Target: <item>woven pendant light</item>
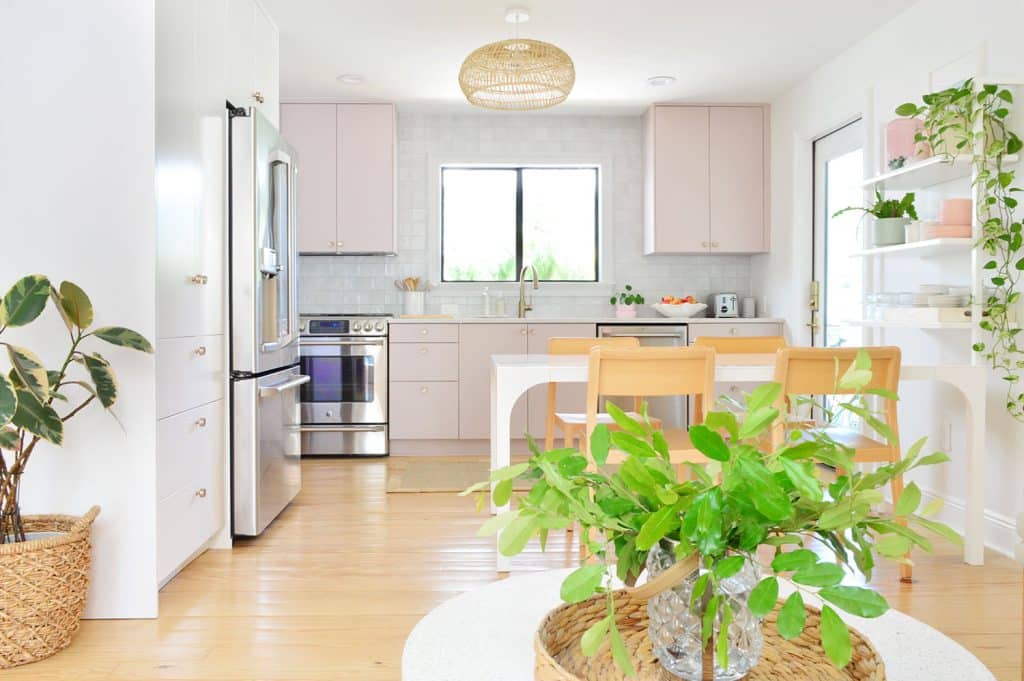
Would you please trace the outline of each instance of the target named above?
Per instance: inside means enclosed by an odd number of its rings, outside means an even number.
[[[575,81],[574,65],[568,54],[556,46],[545,42],[522,38],[515,38],[488,44],[472,52],[463,62],[459,76],[460,87],[470,104],[486,108],[504,110],[529,110],[547,108],[563,102],[571,92]],[[511,9],[506,20],[517,24],[529,18],[525,10]]]

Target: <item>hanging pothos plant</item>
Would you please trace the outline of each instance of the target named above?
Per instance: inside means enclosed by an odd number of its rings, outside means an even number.
[[[1018,153],[1024,144],[1005,124],[1014,98],[1010,90],[993,84],[977,86],[971,78],[959,86],[924,95],[922,105],[907,102],[896,109],[898,116],[919,117],[924,121],[923,130],[917,134],[917,141],[928,142],[935,154],[944,156],[951,162],[962,156],[969,157],[973,166],[977,221],[980,226],[980,236],[975,246],[988,256],[983,265],[986,275],[985,284],[993,287],[982,298],[982,317],[977,323],[989,336],[988,342],[974,343],[973,349],[984,357],[1007,383],[1006,409],[1016,419],[1024,422],[1024,393],[1020,386],[1024,369],[1024,350],[1017,344],[1019,330],[1012,312],[1021,295],[1019,288],[1024,267],[1024,240],[1020,218],[1015,217],[1018,201],[1013,195],[1022,190],[1015,186],[1015,171],[1006,169],[1009,155]]]

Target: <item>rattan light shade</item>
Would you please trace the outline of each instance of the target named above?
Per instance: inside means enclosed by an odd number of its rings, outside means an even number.
[[[554,45],[536,40],[516,38],[488,44],[472,52],[465,60],[460,71],[459,82],[463,92],[470,103],[485,108],[508,110],[527,110],[551,107],[564,101],[572,90],[575,79],[574,65],[568,54]]]

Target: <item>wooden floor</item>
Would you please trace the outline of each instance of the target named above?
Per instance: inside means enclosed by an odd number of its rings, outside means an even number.
[[[4,680],[190,679],[223,680],[399,680],[403,640],[420,617],[447,598],[495,580],[491,541],[474,537],[481,520],[471,500],[450,494],[385,494],[388,460],[319,460],[304,463],[303,492],[260,539],[240,541],[233,551],[208,551],[161,591],[158,621],[86,621],[71,648],[47,661],[0,673]],[[990,666],[1000,681],[1021,680],[1022,570],[1008,559],[990,552],[983,569],[962,565],[956,549],[946,547],[939,555],[919,557],[913,585],[899,585],[894,567],[879,569],[874,580],[894,607],[928,623],[960,642]],[[550,540],[546,555],[534,548],[514,561],[514,573],[570,566],[572,552],[560,532]]]

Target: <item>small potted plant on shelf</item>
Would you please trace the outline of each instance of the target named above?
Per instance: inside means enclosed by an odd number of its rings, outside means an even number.
[[[915,197],[914,192],[909,192],[899,199],[884,199],[880,191],[876,190],[875,194],[876,198],[874,204],[868,207],[851,206],[840,210],[834,213],[833,217],[852,211],[862,212],[875,218],[872,228],[872,244],[876,247],[906,243],[906,226],[913,220],[917,220],[918,216],[914,205]]]
[[[494,483],[493,500],[500,506],[514,500],[514,509],[484,522],[481,535],[500,533],[499,550],[509,556],[520,553],[535,535],[544,547],[549,532],[578,523],[593,561],[566,576],[560,591],[566,604],[548,614],[538,633],[538,662],[590,679],[582,669],[615,662],[626,676],[661,665],[681,679],[701,680],[734,681],[749,673],[770,641],[789,640],[803,649],[816,651],[817,664],[871,670],[878,661],[874,648],[836,614],[837,609],[862,617],[878,617],[889,609],[885,599],[872,588],[841,584],[855,569],[869,581],[877,556],[905,562],[912,547],[931,551],[928,532],[958,543],[961,538],[948,527],[929,518],[940,506],[934,502],[921,506],[921,492],[911,481],[891,511],[876,510],[891,479],[913,469],[949,461],[943,453],[922,454],[924,439],[913,444],[899,462],[857,473],[851,450],[822,431],[780,421],[780,385],[770,383],[756,388],[735,411],[715,411],[689,430],[693,445],[707,457],[708,464],[687,464],[693,479],[682,480],[670,460],[666,439],[645,416],[634,420],[610,403],[605,406],[620,429],[597,426],[590,440],[592,460],[574,448],[540,452],[531,440],[531,460],[496,471],[489,480],[462,493],[479,492]],[[870,359],[862,353],[837,382],[855,393],[848,401],[817,405],[829,423],[853,414],[888,440],[893,434],[871,409],[863,391],[871,380]],[[605,465],[611,447],[626,453],[616,470]],[[614,580],[632,587],[646,568],[649,583],[637,590],[617,589]],[[513,495],[514,480],[533,481],[527,494]],[[827,479],[822,464],[843,471]],[[808,398],[792,398],[797,406],[807,406]],[[878,399],[897,399],[873,389]],[[645,629],[649,644],[638,643]]]
[[[0,611],[8,615],[0,619],[0,668],[8,668],[46,658],[67,646],[78,628],[88,588],[90,559],[90,528],[100,509],[94,506],[83,516],[22,516],[19,503],[22,478],[29,460],[43,442],[58,446],[64,442],[64,424],[96,401],[108,411],[118,399],[117,381],[111,363],[99,353],[86,349],[97,341],[150,354],[154,349],[141,334],[120,326],[92,327],[94,315],[90,300],[83,290],[67,280],[56,287],[43,275],[29,275],[17,281],[0,301],[0,343],[10,363],[10,373],[0,373],[0,575]],[[28,348],[15,344],[11,332],[36,320],[44,310],[50,300],[67,328],[69,346],[57,369],[47,369],[43,361]]]
[[[616,308],[616,317],[620,319],[631,319],[636,317],[637,311],[636,307],[645,303],[644,297],[639,293],[633,291],[631,284],[626,284],[623,291],[616,296],[611,297],[610,301]]]

